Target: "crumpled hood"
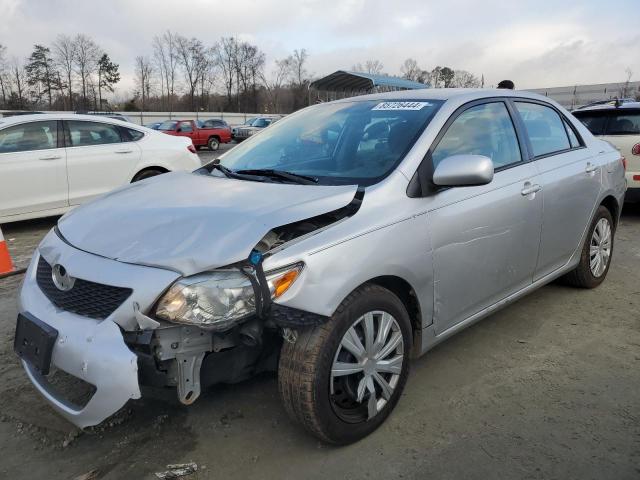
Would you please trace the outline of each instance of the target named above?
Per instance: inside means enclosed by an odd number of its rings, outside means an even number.
[[[58,223],[58,228],[64,238],[75,247],[94,254],[124,262],[170,269],[188,275],[234,263],[247,258],[251,251],[267,232],[273,228],[322,214],[346,206],[354,197],[358,186],[314,186],[253,182],[181,172],[175,172],[138,182],[114,191],[65,215]]]

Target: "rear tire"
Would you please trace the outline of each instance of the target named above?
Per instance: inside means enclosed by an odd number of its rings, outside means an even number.
[[[570,285],[581,288],[594,288],[600,285],[604,281],[609,269],[613,252],[615,227],[610,211],[605,206],[599,206],[595,216],[589,228],[585,242],[581,253],[580,262],[577,267],[562,278],[564,282]]]
[[[165,171],[157,169],[147,169],[149,170],[144,170],[140,172],[133,178],[132,183],[165,173],[167,173]]]
[[[366,284],[355,291],[345,299],[328,322],[318,326],[301,329],[294,343],[284,342],[281,353],[278,373],[280,394],[288,414],[304,426],[309,432],[328,443],[345,445],[356,441],[370,434],[382,424],[397,404],[407,380],[412,336],[411,323],[404,305],[395,294],[377,285]],[[351,354],[356,343],[349,343],[353,333],[359,337],[361,355]]]
[[[219,140],[215,137],[211,137],[208,141],[208,146],[209,150],[213,151],[217,151],[219,148],[220,144]]]

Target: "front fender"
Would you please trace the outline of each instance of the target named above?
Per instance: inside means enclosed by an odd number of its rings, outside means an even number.
[[[299,279],[276,303],[330,317],[346,297],[359,286],[377,277],[384,276],[395,276],[401,278],[411,285],[416,294],[422,314],[423,328],[431,324],[433,303],[433,284],[432,255],[426,225],[426,213],[383,226],[332,245],[324,246],[310,251],[304,256],[305,268]]]

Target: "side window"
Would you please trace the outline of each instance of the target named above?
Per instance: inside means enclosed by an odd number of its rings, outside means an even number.
[[[126,128],[125,131],[129,138],[129,141],[137,141],[143,138],[145,134],[141,132],[134,129],[132,129]]]
[[[520,162],[522,158],[514,126],[505,104],[501,102],[493,102],[472,107],[460,114],[449,127],[432,153],[432,159],[434,167],[445,158],[453,155],[470,154],[487,156],[491,159],[495,169]]]
[[[119,143],[122,141],[120,134],[117,127],[113,125],[105,123],[82,121],[75,121],[71,120],[67,122],[71,139],[71,147],[97,145]]]
[[[581,146],[582,146],[580,141],[577,136],[572,126],[564,119],[563,118],[564,125],[569,138],[571,148],[577,148]]]
[[[10,127],[0,130],[0,153],[5,153],[51,149],[57,147],[57,121],[43,121],[39,122],[26,123]]]
[[[569,149],[571,148],[570,142],[562,120],[557,112],[550,107],[538,104],[521,102],[515,102],[516,107],[520,114],[524,123],[533,151],[535,157],[541,156]]]
[[[192,126],[190,122],[181,122],[179,126],[179,127],[183,133],[186,132],[192,132]]]
[[[607,135],[635,135],[640,134],[640,112],[634,112],[626,113],[616,111],[610,118],[607,129]]]

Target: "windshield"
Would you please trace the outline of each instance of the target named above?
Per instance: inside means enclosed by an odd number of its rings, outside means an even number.
[[[233,171],[268,169],[279,170],[317,178],[320,184],[330,185],[347,184],[372,185],[385,177],[395,168],[412,146],[442,104],[440,100],[392,101],[368,100],[324,104],[310,107],[279,121],[258,135],[234,148],[221,159],[223,165]]]
[[[256,127],[263,128],[267,126],[271,123],[271,120],[270,119],[258,118],[253,123],[252,121],[251,126]]]
[[[177,125],[177,121],[166,121],[162,123],[158,126],[158,130],[171,131],[175,130]]]

